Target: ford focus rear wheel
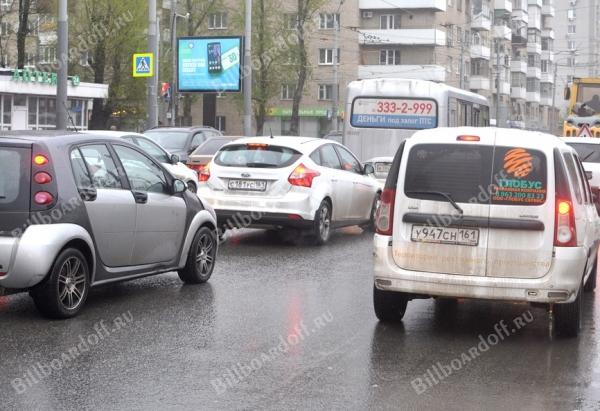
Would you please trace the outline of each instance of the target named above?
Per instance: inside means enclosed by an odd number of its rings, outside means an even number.
[[[313,234],[314,240],[316,245],[323,245],[329,240],[331,232],[331,226],[332,222],[331,218],[332,214],[331,211],[331,207],[328,201],[324,200],[320,205],[315,215]]]
[[[204,283],[209,280],[214,269],[218,244],[216,233],[207,227],[202,227],[197,232],[190,248],[186,265],[183,269],[178,271],[180,279],[186,283],[191,284],[195,284]]]
[[[80,311],[86,300],[89,292],[90,282],[89,269],[85,257],[79,250],[72,248],[63,250],[57,258],[51,270],[50,275],[46,281],[35,288],[31,294],[38,310],[45,316],[51,318],[69,318],[74,316]]]

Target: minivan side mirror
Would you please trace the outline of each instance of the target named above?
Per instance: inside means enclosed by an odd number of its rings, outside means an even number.
[[[375,170],[372,164],[366,164],[364,167],[363,171],[365,175],[371,175],[375,173]]]
[[[170,157],[171,164],[176,165],[180,162],[180,159],[178,155],[174,154],[173,153]]]
[[[184,192],[187,190],[187,186],[186,183],[181,180],[177,179],[173,181],[173,194],[179,194]]]

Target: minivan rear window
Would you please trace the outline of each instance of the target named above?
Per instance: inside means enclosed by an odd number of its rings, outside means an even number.
[[[4,147],[0,146],[0,211],[29,211],[30,175],[31,164],[30,163],[30,150],[25,148]]]
[[[440,195],[433,192],[449,194],[454,201],[465,203],[509,205],[539,205],[545,203],[547,186],[547,175],[546,156],[540,151],[513,147],[448,144],[424,144],[414,146],[409,154],[405,179],[405,194],[411,198],[440,201]]]
[[[216,155],[214,161],[217,165],[229,167],[275,168],[280,168],[290,166],[300,158],[302,154],[299,152],[290,148],[265,144],[236,144],[223,147]]]

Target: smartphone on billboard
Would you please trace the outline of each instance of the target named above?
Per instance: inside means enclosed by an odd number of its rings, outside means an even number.
[[[219,73],[223,70],[222,63],[222,59],[221,44],[218,42],[212,42],[207,44],[208,64],[208,73]]]

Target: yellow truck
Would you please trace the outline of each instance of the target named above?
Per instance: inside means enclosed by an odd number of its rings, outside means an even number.
[[[572,85],[565,88],[564,97],[568,100],[567,115],[563,125],[563,136],[570,137],[600,137],[600,78],[575,78]]]

